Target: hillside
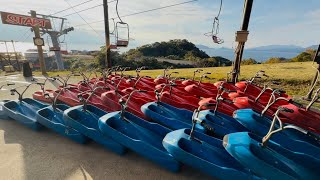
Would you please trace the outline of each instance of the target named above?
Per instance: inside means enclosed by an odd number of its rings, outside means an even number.
[[[257,60],[259,62],[263,62],[267,60],[272,57],[282,57],[288,59],[295,57],[305,50],[310,48],[315,49],[319,46],[315,45],[311,46],[305,48],[303,47],[292,45],[269,45],[267,46],[263,46],[252,48],[245,48],[245,50],[243,56],[244,59],[252,58]],[[218,48],[213,48],[202,45],[197,45],[197,47],[201,50],[205,52],[210,56],[221,56],[228,59],[233,60],[234,58],[234,50],[230,48],[224,48],[226,47]]]
[[[139,55],[147,57],[163,57],[169,59],[180,60],[184,60],[189,57],[191,56],[195,58],[201,58],[199,59],[208,58],[210,57],[205,52],[201,50],[192,43],[184,39],[183,40],[177,39],[174,40],[171,40],[167,42],[156,42],[152,44],[149,44],[138,47],[134,49],[129,50],[127,53],[128,56],[135,55],[139,54]]]

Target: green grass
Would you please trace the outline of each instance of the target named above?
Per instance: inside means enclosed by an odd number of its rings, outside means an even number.
[[[287,91],[289,95],[301,96],[306,94],[308,92],[310,83],[314,76],[316,71],[312,66],[312,62],[298,62],[296,63],[290,63],[268,64],[246,65],[241,67],[241,73],[239,79],[244,80],[248,79],[253,76],[256,72],[260,70],[265,70],[266,74],[270,76],[269,80],[277,80],[281,82],[281,88]],[[201,68],[205,71],[202,72],[209,72],[212,74],[208,76],[215,79],[204,81],[209,81],[214,82],[219,80],[226,79],[227,73],[231,71],[232,67],[213,67],[211,68]],[[178,74],[173,74],[172,77],[192,78],[193,72],[196,68],[191,68],[187,69],[178,69],[170,70],[169,72],[175,71],[180,73]],[[142,76],[150,76],[154,78],[158,76],[163,74],[163,70],[143,70],[141,73]],[[69,73],[68,71],[63,71],[61,72],[48,72],[49,76],[61,75],[65,75]],[[128,71],[124,73],[130,75],[135,75],[135,71]],[[39,72],[33,73],[39,75]]]

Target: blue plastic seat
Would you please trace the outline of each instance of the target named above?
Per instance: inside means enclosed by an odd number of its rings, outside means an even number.
[[[248,179],[259,179],[247,169],[235,160],[223,147],[222,140],[212,137],[206,135],[200,132],[193,131],[194,139],[190,138],[191,129],[181,129],[168,133],[163,140],[163,144],[167,151],[172,154],[175,158],[183,163],[195,168],[212,176],[215,178],[228,180],[241,179],[245,180]]]
[[[64,111],[63,117],[65,122],[67,126],[69,126],[73,128],[100,144],[104,146],[105,148],[117,153],[118,154],[123,154],[126,152],[126,148],[118,143],[116,142],[108,136],[102,133],[99,128],[98,126],[98,122],[99,118],[107,114],[106,112],[96,107],[91,105],[87,105],[86,111],[83,111],[83,105],[79,105],[79,106],[72,107]]]
[[[172,130],[175,130],[185,128],[191,128],[192,126],[192,120],[193,112],[185,109],[181,109],[162,102],[149,102],[151,103],[147,103],[141,107],[141,111],[148,117],[152,119],[154,121]],[[198,129],[203,131],[202,127],[197,125]]]
[[[34,130],[39,130],[43,128],[41,124],[40,125],[36,119],[37,111],[48,106],[49,105],[40,102],[36,100],[29,98],[25,98],[20,101],[9,101],[5,103],[4,104],[4,110],[8,117],[9,117],[26,126]]]
[[[112,138],[117,142],[139,154],[144,157],[155,162],[161,166],[171,171],[175,172],[180,169],[180,163],[173,158],[171,154],[169,154],[163,146],[162,141],[166,134],[170,132],[170,130],[158,124],[146,121],[128,112],[124,112],[124,119],[120,117],[120,112],[113,112],[104,116],[99,119],[99,127],[102,132],[108,136]]]
[[[57,104],[59,105],[56,105],[56,110],[54,110],[52,106],[49,106],[39,110],[37,113],[37,121],[44,126],[58,133],[59,134],[64,136],[72,140],[83,144],[87,142],[88,138],[76,130],[70,127],[66,126],[66,125],[63,119],[63,111],[64,111],[69,108],[69,106],[61,104]]]
[[[266,146],[261,146],[262,138],[251,133],[245,132],[241,132],[237,133],[233,133],[225,136],[223,142],[225,149],[240,163],[244,166],[249,168],[255,173],[267,179],[319,179],[320,175],[320,162],[319,158],[320,150],[318,147],[312,147],[307,144],[309,143],[295,141],[288,138],[286,143],[291,144],[291,148],[286,148],[281,145],[270,140]],[[310,150],[314,153],[309,154]]]

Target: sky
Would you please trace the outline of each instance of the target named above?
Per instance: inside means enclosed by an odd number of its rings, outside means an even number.
[[[199,44],[214,48],[218,48],[223,47],[232,48],[236,46],[235,40],[235,32],[239,30],[242,22],[242,15],[244,0],[224,0],[220,17],[220,28],[219,35],[225,42],[219,45],[212,42],[211,38],[204,36],[204,33],[211,31],[213,20],[217,14],[220,4],[220,0],[199,0],[194,2],[182,5],[151,12],[122,18],[123,21],[129,24],[130,28],[130,46],[121,50],[125,51],[138,46],[159,41],[166,41],[172,39],[187,39],[195,44]],[[305,47],[319,43],[318,35],[320,30],[320,0],[254,0],[249,29],[250,34],[247,42],[246,47],[255,47],[269,45],[295,45]],[[96,50],[105,43],[104,32],[104,22],[99,22],[88,25],[83,24],[103,20],[103,7],[99,6],[86,11],[80,12],[81,17],[77,14],[67,16],[66,28],[72,26],[76,29],[64,37],[59,38],[61,42],[65,42],[61,49]],[[40,14],[51,14],[88,0],[0,0],[1,4],[0,11],[9,12],[27,15],[30,10],[35,10]],[[32,41],[33,36],[27,27],[4,25],[0,22],[0,40],[11,40],[18,41],[15,48],[19,51],[24,51],[30,48],[34,48]],[[151,9],[188,1],[186,0],[119,0],[118,8],[120,16]],[[102,4],[103,0],[92,0],[91,2],[54,15],[57,16],[64,16],[91,7]],[[109,14],[110,18],[116,18],[115,1],[109,4]],[[61,22],[53,20],[52,25],[58,27]],[[4,51],[4,44],[0,42],[0,51]],[[114,29],[112,21],[109,21],[111,32]],[[46,41],[47,49],[49,39],[44,35]],[[115,37],[111,37],[111,42],[115,41]],[[11,43],[8,49],[12,49]]]

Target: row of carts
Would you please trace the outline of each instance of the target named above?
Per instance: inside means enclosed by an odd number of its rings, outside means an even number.
[[[182,165],[187,165],[206,173],[218,179],[319,179],[320,175],[320,112],[311,107],[319,98],[320,88],[316,91],[312,100],[307,106],[297,103],[281,89],[269,87],[274,86],[279,87],[281,83],[274,81],[267,82],[268,77],[263,70],[258,72],[250,79],[233,84],[226,81],[219,81],[213,84],[201,82],[211,74],[200,69],[195,70],[193,79],[179,79],[172,76],[179,73],[166,68],[163,74],[155,78],[139,75],[143,68],[137,68],[135,76],[125,75],[127,68],[117,67],[102,71],[93,78],[81,72],[72,72],[66,77],[59,76],[46,78],[43,82],[36,81],[26,85],[9,88],[11,95],[18,95],[18,100],[5,100],[1,101],[0,119],[13,119],[31,129],[37,131],[46,127],[78,143],[84,144],[91,140],[95,141],[111,151],[121,155],[131,150],[167,169],[174,172],[179,171]],[[39,86],[40,90],[33,93],[33,98],[23,98],[24,93],[33,85]],[[57,89],[53,90],[45,88],[48,82],[61,84]],[[74,76],[80,76],[82,80],[74,85],[67,82]],[[263,85],[257,83],[259,79],[266,79]],[[13,86],[13,83],[7,82],[1,88],[5,86]]]

